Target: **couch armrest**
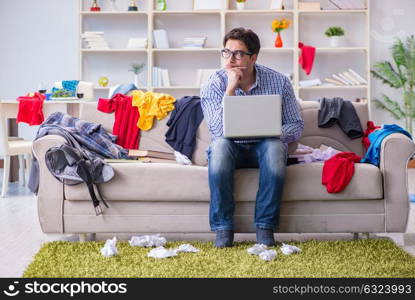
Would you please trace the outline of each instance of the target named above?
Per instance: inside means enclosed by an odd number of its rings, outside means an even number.
[[[383,178],[383,182],[385,205],[385,232],[405,232],[406,230],[409,208],[407,173],[407,164],[409,159],[411,158],[415,151],[415,144],[409,138],[402,134],[395,133],[386,137],[382,142],[380,160],[380,168]]]
[[[37,160],[39,165],[39,186],[37,199],[38,203],[38,215],[40,224],[43,232],[46,233],[63,233],[63,184],[52,175],[45,164],[45,155],[48,149],[59,146],[67,142],[63,137],[55,135],[48,135],[33,142],[33,153]]]

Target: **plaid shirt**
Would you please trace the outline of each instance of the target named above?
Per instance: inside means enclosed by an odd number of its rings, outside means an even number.
[[[276,71],[261,65],[255,63],[256,77],[256,81],[246,94],[241,88],[237,88],[235,92],[236,96],[253,95],[268,95],[277,94],[282,96],[282,134],[280,138],[284,143],[294,142],[300,138],[304,125],[292,86],[288,78],[284,75]],[[204,116],[213,139],[218,138],[223,136],[223,99],[227,85],[227,77],[225,69],[221,69],[212,75],[206,84],[201,88],[201,104]],[[235,142],[247,143],[254,141],[252,140],[239,140]]]
[[[55,112],[48,117],[40,127],[37,134],[36,139],[46,135],[55,134],[61,135],[66,137],[70,136],[73,139],[83,148],[87,151],[88,156],[97,156],[103,158],[110,158],[117,159],[126,158],[128,154],[128,151],[115,143],[117,137],[116,136],[106,132],[102,125],[81,120],[61,112]]]

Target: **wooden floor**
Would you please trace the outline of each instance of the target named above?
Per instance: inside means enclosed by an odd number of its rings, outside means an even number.
[[[73,235],[49,235],[42,233],[39,225],[35,197],[28,191],[27,187],[22,187],[17,183],[9,184],[9,190],[8,197],[4,198],[0,198],[0,277],[21,277],[26,267],[31,261],[33,256],[40,248],[42,244],[49,241],[58,240],[77,241],[79,236]],[[409,253],[415,256],[415,203],[411,203],[407,234],[378,234],[372,236],[387,236],[394,240],[397,245],[401,246]],[[281,240],[333,239],[352,239],[352,234],[278,234],[276,239]],[[408,184],[410,193],[415,194],[415,169],[410,169]],[[253,235],[236,235],[236,240],[253,240]],[[111,236],[98,235],[97,239],[103,240]],[[128,239],[128,236],[116,236],[120,239]],[[207,238],[212,240],[213,235]],[[169,236],[164,235],[168,240]],[[187,238],[183,235],[183,239]]]

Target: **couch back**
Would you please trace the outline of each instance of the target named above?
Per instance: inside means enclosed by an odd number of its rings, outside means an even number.
[[[351,151],[361,156],[364,155],[365,151],[360,138],[352,140],[336,125],[330,128],[318,128],[318,115],[319,103],[312,101],[301,101],[300,104],[302,116],[305,122],[305,127],[301,138],[299,142],[317,149],[322,143],[333,147],[341,151]],[[174,151],[165,141],[165,133],[168,128],[167,123],[169,116],[164,119],[159,121],[155,119],[152,128],[147,131],[141,131],[141,137],[139,147],[141,149],[149,149],[159,151],[173,152]],[[96,101],[89,103],[82,103],[80,111],[80,118],[85,120],[102,124],[108,132],[112,132],[114,120],[114,114],[110,114],[101,112],[96,109]],[[203,120],[196,134],[196,145],[192,160],[195,165],[207,165],[205,152],[210,142],[210,135],[206,124]],[[359,103],[353,103],[360,120],[363,130],[365,130],[368,119],[368,109],[367,104]],[[295,150],[295,146],[289,148]]]

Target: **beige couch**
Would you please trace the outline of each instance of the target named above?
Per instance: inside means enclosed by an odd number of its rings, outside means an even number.
[[[62,144],[63,138],[56,136],[47,136],[34,142],[34,153],[40,163],[40,182],[38,198],[38,213],[42,230],[46,233],[158,233],[199,234],[210,233],[208,217],[210,196],[205,154],[210,138],[206,125],[203,121],[197,135],[197,146],[194,156],[195,166],[156,163],[138,164],[125,163],[112,165],[116,176],[109,182],[102,185],[101,190],[110,207],[104,210],[103,216],[95,216],[90,197],[85,185],[64,186],[51,175],[45,165],[44,155],[48,148]],[[282,202],[279,232],[294,233],[332,233],[405,232],[409,209],[407,185],[407,162],[414,152],[415,147],[411,140],[400,134],[392,134],[383,141],[380,168],[369,164],[356,164],[355,173],[350,183],[345,190],[337,194],[329,194],[321,183],[322,163],[315,163],[288,166]],[[352,151],[360,155],[364,154],[361,139],[351,140],[336,125],[332,128],[322,129],[317,127],[318,104],[314,102],[301,102],[301,111],[306,124],[300,143],[316,147],[323,143],[344,151]],[[254,232],[253,222],[254,204],[258,183],[258,169],[242,169],[235,172],[235,197],[236,201],[235,222],[235,231],[247,233]],[[142,133],[140,149],[171,150],[164,140],[167,118],[156,122],[152,130]],[[91,103],[81,107],[80,118],[101,123],[109,131],[112,127],[114,116],[96,111],[95,104]],[[368,118],[367,105],[357,103],[355,106],[364,129]]]

